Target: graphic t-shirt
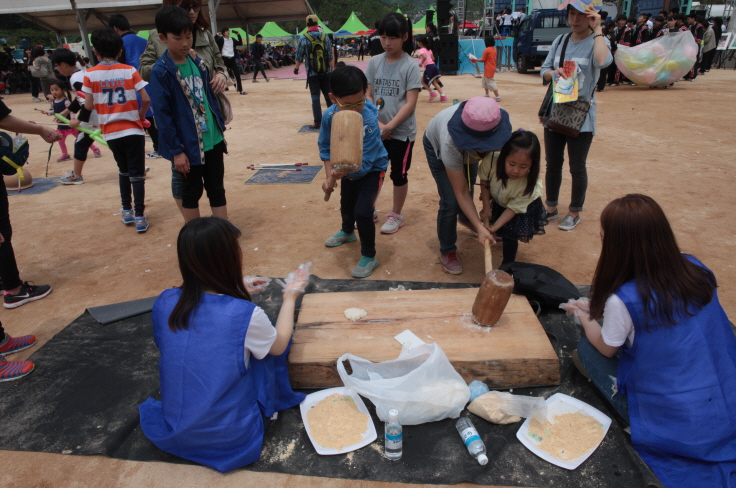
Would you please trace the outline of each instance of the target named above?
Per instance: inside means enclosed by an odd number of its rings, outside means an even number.
[[[119,63],[107,64],[101,63],[85,71],[82,91],[93,97],[95,107],[104,138],[107,141],[131,135],[145,135],[139,113],[139,107],[135,92],[144,88],[147,84],[140,76],[137,70],[131,66]]]
[[[203,149],[206,153],[223,140],[223,136],[218,124],[217,124],[213,113],[212,113],[206,91],[203,85],[203,81],[199,73],[199,70],[192,60],[187,56],[187,62],[182,64],[177,64],[181,77],[186,83],[193,98],[196,107],[200,103],[204,104],[207,131],[202,132]]]
[[[385,53],[371,58],[366,71],[368,83],[372,85],[372,93],[374,104],[379,108],[379,121],[384,124],[391,121],[406,103],[406,94],[409,90],[421,88],[421,76],[419,68],[415,60],[404,52],[398,61],[392,63],[388,62]],[[416,118],[414,112],[392,131],[392,139],[407,141],[414,141],[416,134]]]

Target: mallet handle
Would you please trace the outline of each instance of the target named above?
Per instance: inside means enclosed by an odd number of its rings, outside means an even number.
[[[492,257],[491,244],[488,239],[484,240],[485,262],[485,272],[487,273],[493,269],[492,261]],[[484,225],[489,226],[489,219],[486,215],[483,220]]]
[[[335,189],[334,188],[336,183],[336,179],[332,177],[331,177],[329,181],[329,188]],[[332,192],[326,192],[324,197],[324,201],[326,202],[329,201],[331,196]]]

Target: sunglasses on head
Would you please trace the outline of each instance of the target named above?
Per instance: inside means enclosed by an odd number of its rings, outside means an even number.
[[[179,6],[186,11],[193,10],[197,12],[201,10],[202,4],[200,3],[189,3],[185,2],[179,5]]]

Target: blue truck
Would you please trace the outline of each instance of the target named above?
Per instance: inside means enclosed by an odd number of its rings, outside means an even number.
[[[550,49],[552,42],[560,35],[570,31],[567,19],[567,10],[547,9],[535,10],[530,16],[525,18],[519,26],[513,45],[513,54],[517,72],[525,73],[542,65]]]

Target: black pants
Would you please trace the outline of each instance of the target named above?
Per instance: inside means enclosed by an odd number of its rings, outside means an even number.
[[[710,71],[716,52],[716,48],[711,50],[703,53],[703,58],[700,65],[700,73],[702,74],[706,71]]]
[[[145,117],[150,123],[151,125],[146,129],[148,133],[151,138],[153,145],[153,150],[156,151],[158,150],[158,130],[155,121],[155,117]]]
[[[608,72],[611,68],[611,66],[609,66],[605,68],[601,68],[599,78],[597,84],[597,91],[601,91],[605,88],[607,81],[608,76]]]
[[[331,90],[329,82],[329,78],[327,74],[320,74],[322,75],[309,76],[307,80],[310,92],[312,103],[313,117],[315,125],[321,125],[322,113],[320,101],[320,93],[324,96],[327,108],[333,105],[329,97]]]
[[[515,262],[518,249],[518,240],[509,238],[504,238],[502,242],[503,252],[502,264],[512,263]]]
[[[242,86],[239,68],[234,57],[227,57],[223,56],[223,60],[225,65],[232,73],[235,79],[237,89],[238,93],[242,92]]]
[[[41,88],[40,79],[29,75],[30,80],[31,84],[31,87],[32,97],[37,99]]]
[[[182,207],[189,209],[197,209],[199,206],[199,200],[206,189],[211,208],[226,206],[226,201],[224,185],[224,154],[225,146],[224,142],[221,142],[210,150],[204,153],[205,160],[203,165],[190,165],[190,171],[184,180],[184,184],[182,194]]]
[[[266,75],[264,67],[260,59],[255,57],[254,56],[253,61],[255,65],[253,73],[253,80],[256,80],[259,70],[263,73],[263,77],[267,80],[267,75]]]
[[[11,290],[21,285],[17,264],[12,243],[12,228],[9,217],[9,206],[7,190],[4,187],[0,193],[0,234],[2,234],[4,241],[0,246],[0,278],[2,281],[2,289],[7,290]],[[0,324],[0,333],[2,333],[2,328]],[[0,336],[1,340],[5,336]]]
[[[546,157],[546,168],[545,183],[547,194],[546,205],[555,208],[558,204],[559,192],[562,180],[562,171],[565,148],[567,146],[569,165],[572,178],[571,203],[568,211],[577,212],[583,211],[588,182],[586,165],[587,155],[593,139],[593,132],[581,132],[578,137],[571,137],[544,128],[544,142]]]
[[[376,256],[375,241],[375,225],[373,217],[375,202],[384,178],[384,172],[370,172],[360,179],[354,180],[344,178],[340,181],[341,187],[341,205],[342,231],[347,234],[352,234],[354,230],[354,224],[357,223],[361,246],[361,256],[372,258]]]
[[[141,135],[131,135],[107,141],[119,169],[119,183],[122,207],[125,210],[135,209],[135,217],[144,216],[145,184],[145,137]]]

